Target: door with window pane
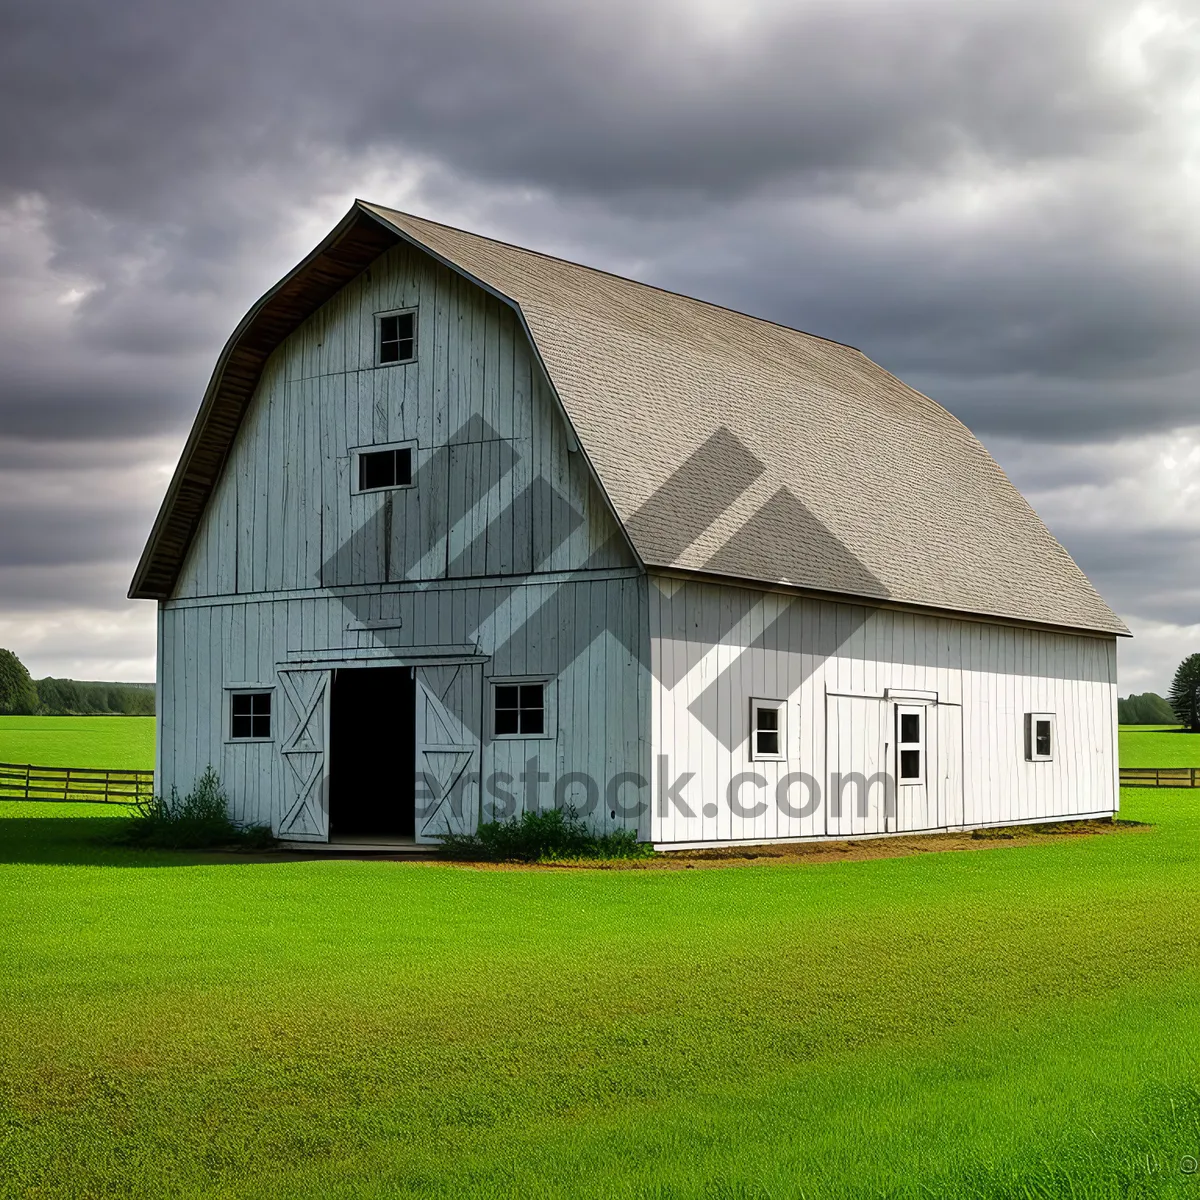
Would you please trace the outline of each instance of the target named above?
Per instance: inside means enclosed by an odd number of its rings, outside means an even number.
[[[895,707],[891,759],[896,782],[896,812],[894,821],[889,823],[889,831],[931,829],[937,822],[931,805],[930,770],[930,733],[928,719],[928,705],[899,704]]]
[[[889,832],[921,831],[962,825],[964,818],[962,767],[962,709],[957,703],[930,703],[921,704],[896,703],[893,727],[893,744],[889,753],[896,779],[896,812],[888,827]]]

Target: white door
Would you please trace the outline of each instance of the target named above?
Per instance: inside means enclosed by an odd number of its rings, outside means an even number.
[[[892,783],[887,767],[886,730],[887,701],[877,698],[828,694],[826,710],[828,786],[825,798],[825,834],[846,837],[886,832],[893,794]]]
[[[936,728],[931,726],[928,716],[934,709],[928,705],[899,703],[894,706],[890,759],[896,782],[896,819],[889,823],[889,831],[916,831],[937,827],[936,797],[937,793],[935,767],[937,761]]]
[[[283,699],[280,749],[283,762],[283,804],[275,833],[282,838],[327,842],[329,829],[327,755],[329,719],[328,689],[330,676],[327,670],[279,670],[279,677]]]
[[[935,710],[938,753],[937,764],[938,800],[938,823],[940,827],[951,827],[964,825],[964,794],[962,764],[962,709],[959,704],[939,704]]]
[[[416,841],[436,843],[445,832],[472,833],[477,828],[480,806],[480,734],[483,716],[482,667],[473,663],[415,667],[416,737]]]
[[[890,755],[897,782],[896,821],[889,825],[889,831],[922,831],[956,826],[963,823],[961,706],[949,704],[911,704],[897,703],[893,725],[893,749]]]

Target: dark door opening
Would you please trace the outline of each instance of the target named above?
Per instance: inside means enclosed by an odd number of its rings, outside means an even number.
[[[330,719],[330,837],[341,838],[364,835],[415,838],[415,686],[412,668],[381,668],[336,669],[333,673]]]

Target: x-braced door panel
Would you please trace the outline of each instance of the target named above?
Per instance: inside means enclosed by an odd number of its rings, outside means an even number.
[[[482,667],[471,663],[415,667],[416,739],[417,780],[416,785],[416,837],[420,842],[436,842],[443,833],[472,833],[477,828],[480,800],[480,737],[482,722]]]
[[[284,698],[281,754],[285,764],[283,805],[276,833],[278,837],[327,842],[329,834],[327,791],[329,708],[329,672],[324,670],[280,670],[279,677]]]

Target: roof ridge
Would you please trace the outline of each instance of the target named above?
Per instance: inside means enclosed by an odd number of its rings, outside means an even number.
[[[615,280],[704,306],[853,351],[867,357],[860,347],[783,323],[675,290],[622,275],[616,272],[582,263],[501,239],[491,237],[416,214],[359,199],[355,201],[372,209],[394,214],[479,240],[611,278]]]

